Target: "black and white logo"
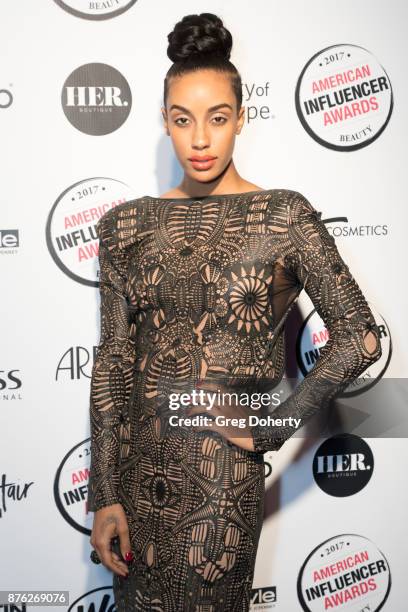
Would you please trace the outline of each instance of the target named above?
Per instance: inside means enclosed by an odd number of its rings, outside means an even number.
[[[66,117],[73,126],[83,133],[97,136],[109,134],[121,127],[129,115],[132,104],[132,97],[129,85],[124,76],[115,68],[109,65],[101,63],[90,63],[78,67],[69,75],[64,84],[61,95],[61,102]]]
[[[372,475],[374,467],[374,459],[372,451],[366,441],[358,436],[353,434],[344,433],[332,437],[324,441],[316,451],[313,462],[313,472],[314,478],[319,487],[327,494],[338,497],[344,497],[356,494],[366,486]]]
[[[262,611],[275,609],[277,601],[277,597],[276,586],[270,586],[266,587],[252,588],[251,592],[251,596],[250,607],[252,612],[258,611]]]

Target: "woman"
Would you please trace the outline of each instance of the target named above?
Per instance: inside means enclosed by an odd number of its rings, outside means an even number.
[[[379,331],[366,301],[315,209],[301,193],[283,189],[264,189],[240,177],[232,159],[236,136],[244,125],[240,75],[229,59],[233,38],[217,16],[207,13],[185,16],[169,35],[168,57],[174,62],[165,78],[163,119],[184,174],[179,186],[157,198],[145,195],[108,211],[96,224],[99,244],[101,312],[101,337],[92,372],[90,417],[92,446],[88,506],[95,513],[91,542],[100,561],[114,572],[113,587],[118,611],[248,611],[256,556],[263,515],[264,475],[263,452],[278,449],[296,430],[292,424],[279,427],[255,425],[242,430],[234,423],[224,426],[209,422],[189,426],[170,426],[172,394],[208,388],[255,389],[262,380],[270,390],[282,378],[284,363],[283,329],[286,317],[304,287],[331,334],[314,368],[272,415],[280,417],[300,417],[302,424],[381,355]],[[246,412],[239,406],[213,405],[213,414],[232,416]],[[206,411],[202,404],[184,407],[190,417]],[[111,549],[111,538],[119,536],[117,551]]]

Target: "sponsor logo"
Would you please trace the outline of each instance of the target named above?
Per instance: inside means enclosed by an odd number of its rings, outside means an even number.
[[[128,117],[132,106],[132,99],[130,87],[124,76],[116,69],[109,65],[101,63],[89,63],[76,68],[67,78],[62,88],[61,101],[64,113],[69,122],[77,129],[85,134],[98,136],[109,134],[121,127]]]
[[[86,535],[90,535],[92,530],[93,513],[88,511],[87,505],[89,472],[91,452],[91,442],[89,438],[70,449],[62,460],[57,470],[54,482],[54,496],[55,502],[60,512],[66,521],[75,529]]]
[[[250,605],[251,611],[255,611],[268,610],[274,609],[277,602],[276,586],[270,586],[266,587],[253,588],[251,591],[251,596]]]
[[[317,142],[323,146],[338,151],[353,151],[369,145],[379,137],[389,122],[393,107],[393,93],[389,78],[383,67],[369,50],[353,44],[338,44],[326,48],[318,52],[307,62],[300,75],[295,92],[295,103],[298,116],[307,133]]]
[[[48,249],[55,262],[62,271],[73,280],[86,285],[97,287],[99,271],[97,261],[99,250],[99,244],[96,233],[96,223],[108,210],[131,199],[130,188],[121,182],[102,177],[96,177],[81,181],[67,188],[58,198],[54,204],[48,216],[46,227],[46,238]],[[122,195],[118,196],[119,191]]]
[[[306,376],[313,368],[320,356],[320,351],[325,345],[329,338],[329,331],[326,327],[323,321],[315,309],[313,309],[303,322],[297,338],[296,349],[297,360],[303,376]],[[371,389],[382,377],[390,361],[391,355],[391,335],[387,324],[382,316],[376,311],[375,306],[369,305],[380,331],[382,354],[381,358],[376,362],[368,367],[361,375],[349,384],[338,396],[343,398],[356,396]]]
[[[372,541],[358,534],[340,534],[321,543],[309,554],[300,570],[297,583],[298,598],[304,611],[311,612],[321,612],[329,610],[340,609],[346,611],[361,611],[368,610],[374,612],[382,608],[389,594],[391,586],[391,574],[387,559]]]
[[[327,494],[339,497],[349,496],[359,492],[366,486],[372,475],[374,467],[374,459],[372,451],[365,440],[356,435],[344,433],[334,436],[324,441],[316,451],[313,462],[313,476],[318,486]]]

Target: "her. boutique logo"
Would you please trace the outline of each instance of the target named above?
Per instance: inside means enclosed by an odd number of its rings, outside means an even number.
[[[118,129],[126,120],[130,113],[132,102],[131,90],[125,77],[116,69],[108,64],[98,63],[89,63],[76,68],[67,78],[62,89],[61,102],[66,117],[75,128],[86,134],[99,136],[109,134]]]
[[[371,448],[363,438],[354,434],[344,433],[332,437],[324,441],[316,451],[313,462],[313,474],[315,481],[322,491],[332,496],[343,497],[353,495],[361,491],[370,481],[374,468],[374,458]]]
[[[393,107],[393,93],[389,78],[382,65],[367,49],[353,44],[339,44],[325,48],[314,55],[303,68],[297,83],[295,94],[296,111],[303,126],[310,136],[320,144],[335,151],[353,151],[371,144],[383,132],[389,121]]]

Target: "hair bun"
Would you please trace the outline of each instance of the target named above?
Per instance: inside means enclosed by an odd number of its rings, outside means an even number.
[[[189,14],[176,24],[173,30],[168,36],[168,44],[167,54],[170,60],[174,62],[182,62],[187,60],[193,56],[196,58],[200,55],[215,54],[219,55],[227,60],[230,58],[232,46],[232,37],[230,33],[224,26],[222,21],[218,16],[211,13]]]

